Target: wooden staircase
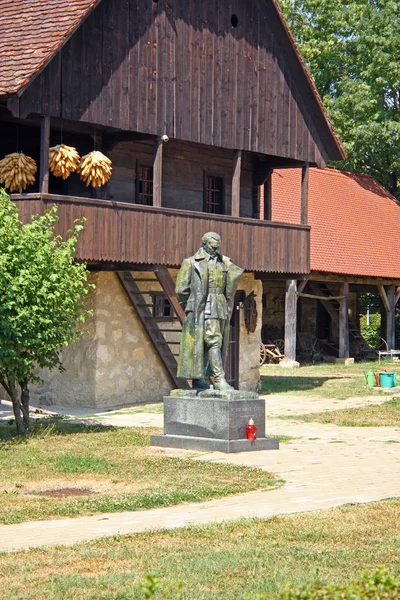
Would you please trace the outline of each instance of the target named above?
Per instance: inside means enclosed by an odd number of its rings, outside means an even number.
[[[148,271],[141,272],[140,276],[135,276],[135,272],[127,271],[116,272],[123,288],[141,322],[143,327],[159,356],[175,388],[187,389],[190,387],[187,380],[177,377],[177,358],[179,354],[179,343],[176,339],[176,334],[181,333],[184,312],[179,304],[174,291],[174,282],[167,268],[158,264]],[[147,289],[151,283],[160,284],[173,309],[176,316],[172,317],[166,324],[165,319],[153,315],[153,304],[150,291],[155,291]]]

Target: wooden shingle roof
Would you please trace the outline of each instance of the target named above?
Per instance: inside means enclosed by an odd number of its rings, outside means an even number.
[[[53,55],[69,38],[99,0],[0,0],[0,95],[14,94],[21,90],[42,67],[50,60]]]

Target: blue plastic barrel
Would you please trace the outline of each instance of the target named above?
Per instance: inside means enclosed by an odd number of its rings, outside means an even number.
[[[384,388],[391,388],[395,386],[396,386],[396,373],[394,372],[380,372],[379,375],[380,382],[380,386]]]

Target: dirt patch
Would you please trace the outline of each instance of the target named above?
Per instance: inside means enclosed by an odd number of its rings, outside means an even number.
[[[86,489],[64,487],[66,488],[61,488],[49,490],[41,491],[30,491],[29,494],[34,495],[47,497],[54,498],[61,498],[77,496],[85,496],[99,493],[92,490]]]

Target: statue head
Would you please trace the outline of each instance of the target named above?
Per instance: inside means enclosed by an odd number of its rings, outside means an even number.
[[[220,248],[221,244],[221,239],[220,235],[214,232],[208,232],[202,236],[202,247],[210,256],[215,257],[218,252]]]

